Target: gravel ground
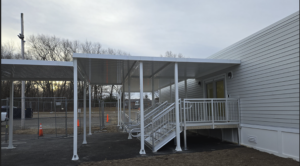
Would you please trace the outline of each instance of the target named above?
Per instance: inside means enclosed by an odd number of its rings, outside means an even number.
[[[298,166],[299,162],[291,159],[278,157],[277,156],[262,152],[249,148],[233,148],[235,149],[216,150],[218,151],[190,153],[180,154],[163,155],[159,156],[143,157],[131,158],[119,160],[105,160],[97,162],[91,162],[81,163],[80,166],[161,166],[201,166],[199,165],[208,166]]]

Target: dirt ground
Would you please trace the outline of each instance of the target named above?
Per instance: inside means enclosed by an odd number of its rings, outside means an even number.
[[[98,162],[90,162],[82,163],[78,166],[201,166],[199,165],[208,166],[269,166],[298,166],[299,162],[291,159],[278,157],[277,156],[262,152],[249,148],[236,148],[234,149],[229,149],[206,152],[189,153],[181,154],[176,154],[156,156],[131,158],[119,160],[106,160]]]
[[[103,132],[110,133],[118,132],[118,130],[116,126],[107,126],[101,130],[100,129],[100,127],[91,127],[92,133],[100,131]],[[16,130],[15,129],[14,134],[37,134],[38,132],[38,130],[36,129],[27,129],[23,130]],[[43,134],[56,134],[56,130],[54,129],[43,129]],[[65,129],[62,129],[58,128],[57,130],[57,134],[64,134],[66,133]],[[73,134],[73,128],[68,128],[67,132],[69,133],[67,134]],[[81,135],[83,132],[83,128],[78,128],[78,135]],[[87,133],[89,130],[88,126],[86,129]]]

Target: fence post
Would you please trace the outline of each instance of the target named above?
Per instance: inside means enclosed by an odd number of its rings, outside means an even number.
[[[100,109],[100,98],[98,102],[99,104],[99,125],[101,131],[102,129],[101,122]],[[95,102],[94,100],[94,104],[95,106]]]
[[[65,98],[65,124],[66,130],[65,128],[66,134],[66,138],[67,136],[67,98]]]
[[[104,104],[105,104],[103,100],[101,104],[102,110],[102,124],[105,129],[104,116]]]
[[[8,134],[8,122],[6,119],[6,124],[5,137],[5,141],[7,144]],[[6,113],[8,116],[8,103],[9,99],[7,97],[6,102]]]
[[[38,100],[37,104],[38,106],[37,105],[38,115],[38,126],[37,124],[38,128],[38,135],[37,133],[38,137],[39,140],[39,97]]]
[[[213,130],[214,128],[214,115],[213,102],[213,98],[211,101],[211,106],[212,114],[212,118]]]
[[[54,97],[54,104],[55,118],[55,126],[56,136],[57,138],[57,134],[56,121],[56,101]]]

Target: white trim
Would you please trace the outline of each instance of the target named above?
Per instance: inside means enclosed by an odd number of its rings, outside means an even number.
[[[287,128],[278,127],[266,126],[257,125],[245,124],[240,124],[241,127],[253,128],[258,129],[270,130],[275,131],[273,130],[283,132],[295,133],[299,134],[299,129]]]
[[[2,59],[1,62],[2,65],[24,65],[41,66],[58,66],[73,67],[73,62],[69,62],[55,61],[49,61],[33,60],[23,60],[7,59]]]
[[[189,58],[175,58],[157,57],[138,56],[124,56],[118,55],[110,56],[112,55],[94,54],[89,54],[77,53],[73,53],[73,58],[82,58],[101,59],[120,60],[142,61],[149,61],[168,62],[177,62],[200,63],[211,63],[230,64],[240,64],[241,62],[240,60],[236,60],[218,59],[207,59]]]

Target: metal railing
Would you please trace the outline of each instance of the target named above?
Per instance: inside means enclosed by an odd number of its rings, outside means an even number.
[[[156,103],[152,106],[147,108],[147,109],[144,110],[144,122],[145,120],[146,119],[153,114],[153,112],[161,107],[165,104],[167,104],[167,101],[166,101],[162,103]],[[136,117],[136,121],[139,122],[140,122],[140,112],[137,112]]]
[[[183,103],[184,115],[185,122],[204,122],[208,123],[221,122],[239,122],[239,106],[238,108],[239,101],[238,99],[228,98],[213,98],[209,99],[205,98],[207,99],[184,99]]]
[[[151,122],[147,125],[145,127],[145,136],[147,137],[151,137],[152,144],[152,148],[160,141],[164,139],[169,134],[173,131],[175,131],[176,125],[176,116],[175,103],[173,103],[162,109],[164,110],[160,112],[151,118]],[[179,114],[182,114],[181,107],[181,101],[179,98],[179,106],[180,104],[179,110]],[[182,122],[183,118],[179,118],[181,124]]]

